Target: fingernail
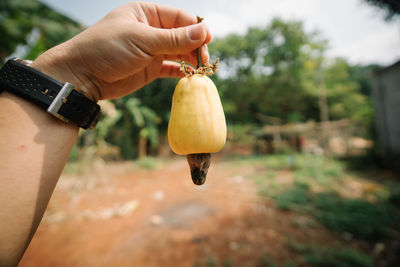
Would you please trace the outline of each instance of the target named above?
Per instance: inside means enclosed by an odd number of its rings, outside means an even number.
[[[201,24],[196,24],[188,27],[189,34],[189,38],[194,41],[201,40],[204,34],[203,28]]]

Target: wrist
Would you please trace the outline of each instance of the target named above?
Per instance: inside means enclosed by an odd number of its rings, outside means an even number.
[[[70,62],[72,57],[67,56],[71,53],[68,48],[68,41],[47,51],[42,54],[30,64],[30,67],[36,69],[45,74],[46,74],[62,83],[71,83],[77,89],[85,95],[92,100],[96,102],[100,99],[100,95],[98,90],[94,82],[81,70],[81,66],[77,65],[75,66]]]
[[[0,70],[0,85],[4,91],[10,92],[35,104],[43,109],[48,113],[67,123],[71,122],[85,129],[92,129],[96,124],[100,117],[100,107],[92,100],[81,92],[72,84],[66,81],[71,81],[78,85],[83,83],[78,80],[66,69],[61,68],[59,64],[53,64],[58,58],[58,56],[48,57],[48,53],[36,61],[32,68],[22,61],[18,59],[9,59]],[[53,61],[46,61],[50,57]]]

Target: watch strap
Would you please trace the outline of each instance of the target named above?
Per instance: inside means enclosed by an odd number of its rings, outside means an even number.
[[[73,85],[66,83],[64,84],[41,72],[24,64],[21,60],[15,59],[8,60],[0,71],[0,88],[26,99],[47,110],[51,114],[66,122],[72,122],[85,129],[89,128],[93,128],[98,121],[100,116],[100,106],[75,89]]]

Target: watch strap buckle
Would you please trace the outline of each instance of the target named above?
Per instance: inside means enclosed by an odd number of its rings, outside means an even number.
[[[74,89],[73,85],[67,82],[64,85],[56,96],[55,98],[50,105],[47,110],[47,112],[60,119],[65,122],[69,122],[71,121],[60,114],[59,115],[59,111],[63,104],[67,103],[67,98],[71,93]]]
[[[75,98],[75,104],[77,95],[83,96],[73,85],[69,83],[65,83],[47,109],[47,112],[65,122],[71,122],[71,119],[66,118],[63,114],[66,112],[65,108],[62,112],[63,105],[68,104],[70,98]],[[83,113],[82,109],[86,109],[87,117],[81,117],[80,120],[75,121],[78,125],[84,129],[93,129],[99,120],[101,114],[99,105],[86,105],[92,103],[89,99],[85,98],[83,103],[80,103],[80,107],[77,108]],[[72,107],[69,107],[70,112]]]

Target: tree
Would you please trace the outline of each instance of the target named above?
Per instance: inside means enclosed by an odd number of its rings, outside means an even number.
[[[102,107],[106,112],[96,128],[86,133],[93,135],[92,139],[97,140],[91,145],[102,143],[104,139],[108,144],[119,147],[123,158],[128,159],[139,157],[144,157],[150,154],[157,153],[160,141],[166,134],[172,99],[173,89],[176,83],[176,79],[159,79],[147,85],[141,90],[120,99],[114,100],[108,104],[114,107],[110,109],[113,112],[108,112]],[[81,146],[85,144],[80,142]]]
[[[46,5],[36,0],[0,0],[0,61],[2,61],[13,52],[18,45],[27,43],[27,38],[34,28],[40,32],[40,37],[37,43],[31,44],[30,51],[25,58],[30,59],[34,59],[42,52],[72,37],[85,28],[77,22],[55,11]]]
[[[211,53],[221,58],[221,69],[226,71],[220,73],[215,81],[221,93],[224,106],[229,120],[258,123],[262,123],[259,115],[266,115],[280,118],[284,122],[304,120],[305,116],[319,118],[314,116],[318,103],[305,87],[306,83],[304,80],[307,76],[307,72],[304,67],[307,60],[322,57],[327,42],[315,33],[306,33],[301,22],[295,21],[285,22],[279,19],[274,19],[266,28],[252,28],[243,36],[234,34],[222,39],[218,39],[210,48]]]
[[[245,35],[234,34],[218,39],[210,45],[210,51],[212,55],[220,57],[221,61],[220,73],[214,79],[220,94],[229,123],[258,125],[295,122],[303,122],[308,120],[323,121],[350,118],[368,130],[372,120],[372,105],[368,93],[370,87],[365,73],[374,66],[350,66],[345,59],[326,59],[325,54],[328,44],[318,32],[306,32],[301,22],[297,21],[284,21],[280,19],[274,19],[265,27],[250,28]]]
[[[398,0],[364,0],[368,3],[375,6],[379,7],[379,8],[384,10],[386,14],[386,19],[389,20],[393,19],[396,17],[400,16],[400,4]]]
[[[360,93],[360,85],[350,77],[350,70],[351,68],[345,59],[337,58],[328,65],[325,71],[325,82],[328,94],[328,101],[331,103],[330,108],[330,116],[334,119],[348,118],[357,119],[360,112],[365,112],[363,107],[368,108],[366,96]]]

